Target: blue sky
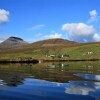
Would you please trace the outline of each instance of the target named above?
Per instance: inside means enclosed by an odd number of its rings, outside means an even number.
[[[100,41],[100,10],[99,3],[100,5],[100,0],[0,0],[0,41],[2,41],[9,37],[10,36],[17,36],[22,38],[27,41],[32,42],[45,39],[52,38],[62,38],[67,39],[72,41],[81,42],[85,42]]]

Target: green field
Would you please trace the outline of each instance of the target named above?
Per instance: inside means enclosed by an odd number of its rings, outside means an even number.
[[[30,58],[35,59],[76,59],[74,60],[81,59],[100,59],[100,44],[98,43],[89,43],[91,44],[86,44],[78,46],[69,47],[65,46],[55,46],[45,47],[47,46],[43,47],[35,47],[29,46],[25,48],[17,48],[9,50],[5,50],[1,52],[0,53],[0,59],[3,60],[15,60],[20,58],[21,59],[26,59]],[[58,57],[62,55],[65,54],[69,55],[69,57],[62,58]],[[53,58],[51,57],[46,57],[46,55],[55,55],[58,56]]]

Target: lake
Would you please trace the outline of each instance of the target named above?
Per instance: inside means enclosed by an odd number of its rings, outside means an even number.
[[[49,63],[31,64],[0,64],[0,100],[100,100],[100,62],[68,62],[56,63],[52,62],[54,63]]]

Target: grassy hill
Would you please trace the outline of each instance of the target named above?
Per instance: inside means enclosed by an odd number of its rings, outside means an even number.
[[[79,44],[73,41],[66,40],[59,38],[55,38],[57,39],[49,39],[36,42],[32,43],[31,46],[35,47],[33,46],[38,47],[45,47],[58,46],[65,46],[69,47],[72,46],[77,45]]]
[[[17,58],[25,59],[29,58],[38,59],[47,59],[49,60],[53,58],[47,57],[45,56],[48,55],[56,55],[55,59],[77,59],[75,60],[80,59],[100,59],[100,45],[99,41],[98,43],[78,43],[62,39],[48,39],[50,40],[46,40],[40,41],[30,44],[23,48],[15,48],[7,50],[4,50],[0,52],[0,59],[6,59],[6,60],[10,59],[14,60],[12,59],[19,59]],[[69,57],[67,58],[61,58],[57,56],[62,55],[65,54],[69,55]],[[90,52],[92,52],[91,54],[87,54]]]
[[[77,59],[100,59],[100,44],[98,43],[99,44],[94,43],[92,44],[87,44],[80,46],[67,49],[64,49],[64,52],[67,52],[70,56],[71,59],[74,59],[72,58]]]

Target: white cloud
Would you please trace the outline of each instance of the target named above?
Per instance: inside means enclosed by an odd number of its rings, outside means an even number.
[[[97,11],[95,10],[93,10],[89,12],[91,17],[96,17],[97,15]]]
[[[96,10],[93,10],[89,12],[90,16],[90,20],[89,18],[88,23],[94,22],[99,20],[99,18],[98,14]]]
[[[63,25],[62,26],[62,30],[67,32],[68,34],[68,38],[74,41],[81,42],[87,42],[96,41],[100,41],[100,35],[98,34],[96,29],[92,26],[90,26],[84,23],[68,23]]]
[[[100,41],[100,35],[96,33],[95,33],[93,37],[93,38],[96,42]]]
[[[61,38],[62,36],[62,34],[56,33],[52,33],[54,34],[50,34],[43,37],[47,39],[57,38]]]
[[[5,9],[0,9],[0,24],[5,23],[9,21],[9,17],[10,15],[9,11],[3,10]]]
[[[32,31],[40,29],[46,26],[42,24],[38,25],[36,25],[28,29],[30,31]]]

